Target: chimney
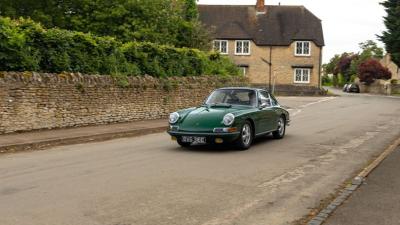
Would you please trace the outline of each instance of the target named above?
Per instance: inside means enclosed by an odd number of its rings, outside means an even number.
[[[257,0],[256,7],[257,14],[264,14],[266,13],[265,4],[265,0]]]

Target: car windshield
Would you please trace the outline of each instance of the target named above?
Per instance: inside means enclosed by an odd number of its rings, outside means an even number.
[[[237,105],[252,106],[256,106],[256,94],[254,90],[232,89],[221,89],[213,92],[208,98],[205,104],[210,105]]]

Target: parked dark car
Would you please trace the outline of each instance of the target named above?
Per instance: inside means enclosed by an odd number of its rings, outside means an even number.
[[[351,93],[349,92],[356,93],[360,93],[360,88],[358,84],[352,83],[353,84],[348,84],[346,90],[346,92],[348,92]]]
[[[342,91],[345,92],[347,92],[347,88],[349,85],[350,84],[345,84],[343,87]]]

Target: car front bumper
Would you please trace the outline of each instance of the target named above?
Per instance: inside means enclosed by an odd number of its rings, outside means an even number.
[[[240,136],[240,132],[225,133],[208,133],[196,132],[176,131],[171,131],[171,130],[167,132],[171,135],[171,136],[177,138],[175,139],[180,139],[184,136],[203,137],[207,138],[206,139],[207,144],[212,144],[217,143],[216,140],[223,140],[223,142],[217,144],[230,143],[236,141],[239,137]]]

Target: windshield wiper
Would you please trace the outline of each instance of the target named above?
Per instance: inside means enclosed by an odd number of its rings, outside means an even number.
[[[208,105],[211,107],[225,107],[230,108],[233,106],[231,104],[225,103],[215,103]]]

